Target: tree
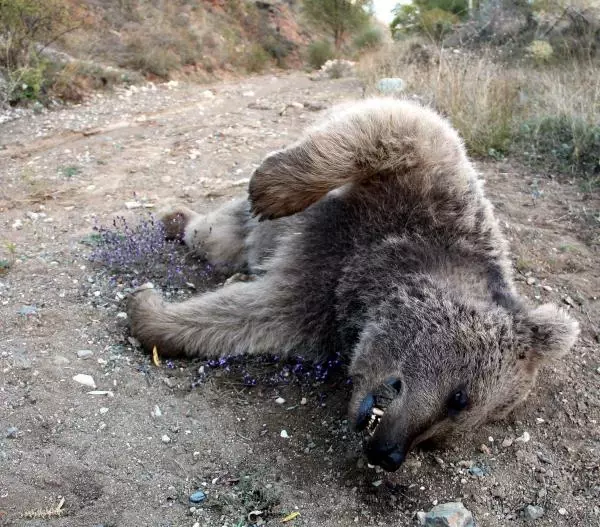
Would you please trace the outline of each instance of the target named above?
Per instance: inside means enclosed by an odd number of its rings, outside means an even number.
[[[414,0],[409,4],[398,4],[394,10],[394,18],[390,25],[393,36],[397,36],[403,33],[419,32],[427,35],[434,40],[439,40],[457,23],[468,15],[469,9],[469,0]]]
[[[335,49],[339,52],[346,36],[351,33],[366,26],[370,20],[371,12],[371,0],[304,0],[304,12],[311,22],[329,32],[334,40]]]

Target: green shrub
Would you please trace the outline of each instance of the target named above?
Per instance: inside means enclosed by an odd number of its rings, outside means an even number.
[[[371,49],[375,49],[381,46],[383,42],[383,35],[380,29],[375,27],[370,27],[358,35],[354,40],[354,47],[359,50]]]
[[[520,148],[529,159],[551,165],[562,172],[577,173],[588,175],[600,174],[600,124],[594,124],[583,118],[570,115],[558,115],[554,116],[548,116],[528,121],[521,126],[519,134]]]
[[[253,44],[246,52],[244,58],[244,62],[247,73],[259,73],[263,71],[269,61],[269,55],[260,44]]]
[[[329,41],[322,40],[320,41],[314,41],[309,44],[307,52],[308,54],[308,62],[311,67],[315,69],[320,69],[323,64],[328,60],[332,59],[334,55],[332,47]]]
[[[439,8],[435,8],[430,10],[422,12],[420,15],[420,27],[422,32],[435,40],[440,40],[448,33],[452,30],[453,26],[460,21],[458,15],[448,11]]]
[[[33,101],[39,98],[45,83],[45,79],[46,63],[41,61],[34,65],[24,66],[8,72],[8,91],[7,98],[10,103],[15,104],[22,102]]]

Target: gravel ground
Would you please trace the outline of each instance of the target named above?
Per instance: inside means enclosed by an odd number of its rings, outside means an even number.
[[[175,83],[133,88],[54,112],[22,112],[0,123],[0,259],[12,265],[0,275],[0,525],[53,526],[243,526],[251,510],[263,510],[257,521],[274,526],[291,513],[300,513],[286,523],[293,526],[418,525],[417,513],[446,502],[462,501],[480,526],[600,526],[600,360],[598,326],[600,318],[599,197],[581,190],[577,181],[549,177],[508,161],[480,163],[490,196],[510,240],[521,291],[535,301],[554,301],[569,309],[582,325],[582,336],[571,356],[544,371],[534,394],[508,421],[488,425],[437,450],[414,452],[400,471],[388,475],[368,468],[361,457],[359,442],[344,418],[349,389],[342,371],[321,382],[297,381],[292,377],[246,387],[237,367],[201,373],[202,361],[153,364],[128,338],[122,300],[128,280],[110,280],[105,269],[88,261],[94,225],[109,225],[118,215],[135,224],[144,211],[180,201],[204,211],[243,193],[250,173],[265,153],[290,143],[322,110],[341,100],[360,97],[362,87],[353,79],[312,82],[306,75],[295,73],[203,87]],[[254,364],[260,380],[281,374],[281,365]],[[74,381],[76,375],[90,375],[96,388]],[[195,286],[213,287],[218,276]],[[191,294],[186,285],[170,294]]]

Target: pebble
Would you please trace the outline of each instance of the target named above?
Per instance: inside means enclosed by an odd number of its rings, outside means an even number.
[[[515,440],[521,442],[525,443],[529,442],[531,438],[530,434],[526,431],[519,437]]]
[[[513,439],[511,438],[505,438],[502,443],[502,447],[510,447],[513,443]]]
[[[189,496],[189,501],[192,503],[199,503],[203,502],[206,498],[206,494],[203,491],[199,490]]]
[[[276,404],[282,405],[287,401],[284,398],[280,397],[279,397],[275,399]]]
[[[125,203],[125,207],[129,210],[130,210],[136,209],[142,207],[142,203],[135,201],[130,201]]]
[[[559,508],[558,511],[559,514],[563,516],[567,515],[567,510],[564,508]]]
[[[380,93],[389,95],[399,93],[403,91],[405,86],[405,82],[400,78],[394,77],[396,78],[383,78],[378,81],[376,87]]]
[[[18,432],[19,432],[18,428],[14,427],[9,427],[6,432],[5,438],[13,439],[17,438]]]
[[[285,429],[280,432],[280,437],[285,438],[283,439],[288,439],[290,437],[287,431]]]
[[[93,356],[93,351],[91,350],[78,350],[77,353],[78,358],[85,360]]]
[[[151,414],[154,417],[160,417],[162,416],[162,412],[159,407],[158,405],[155,405],[153,410]]]
[[[85,374],[78,374],[73,377],[74,381],[83,385],[90,387],[94,389],[96,388],[96,384],[92,376]]]
[[[102,407],[99,409],[99,413],[103,415],[107,413],[110,410],[106,407]]]
[[[469,469],[469,473],[477,477],[482,477],[485,475],[484,470],[477,466],[473,466]]]
[[[536,283],[536,279],[533,277],[528,277],[526,280],[526,284],[529,285],[534,285]]]
[[[19,309],[18,314],[25,316],[30,316],[37,315],[37,308],[34,306],[25,305]]]
[[[303,397],[300,402],[300,405],[306,405],[307,403],[307,398]],[[599,369],[599,374],[600,372],[600,367]]]
[[[545,511],[544,511],[543,507],[539,506],[532,505],[528,505],[523,511],[523,515],[526,520],[531,521],[537,520],[543,516]]]
[[[164,434],[163,436],[162,434],[161,441],[166,444],[167,444],[171,442],[171,438],[168,435]]]
[[[434,506],[428,513],[421,512],[417,513],[417,517],[421,525],[428,527],[476,527],[471,512],[465,508],[461,502],[450,502]]]
[[[491,451],[489,447],[487,445],[483,444],[481,445],[480,446],[480,451],[484,454],[488,456],[492,455],[491,454]]]

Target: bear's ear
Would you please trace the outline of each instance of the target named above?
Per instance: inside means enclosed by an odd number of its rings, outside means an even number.
[[[531,310],[527,310],[521,315],[517,328],[522,348],[530,359],[538,363],[562,357],[572,348],[579,334],[579,324],[564,311],[551,304],[545,304]]]

